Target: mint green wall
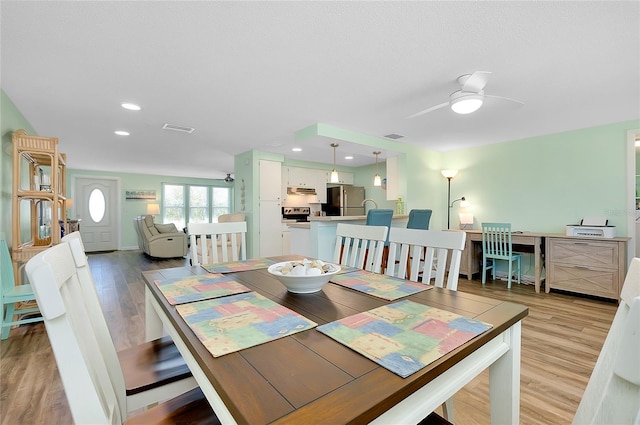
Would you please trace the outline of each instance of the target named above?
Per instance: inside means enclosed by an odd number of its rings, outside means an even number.
[[[476,229],[482,221],[504,221],[513,223],[513,229],[560,233],[564,233],[565,225],[576,223],[585,216],[606,216],[611,224],[617,226],[617,236],[627,236],[627,214],[634,213],[626,210],[628,204],[626,183],[628,172],[626,168],[627,131],[636,128],[640,128],[640,121],[630,121],[608,125],[554,134],[476,148],[444,153],[442,167],[460,169],[459,173],[452,181],[452,197],[464,194],[470,202]],[[443,187],[446,180],[440,176]]]
[[[101,177],[120,179],[120,203],[121,207],[120,226],[120,249],[130,249],[138,247],[136,234],[133,225],[133,220],[136,216],[146,214],[146,204],[151,203],[161,203],[162,183],[207,185],[229,187],[222,179],[208,179],[136,174],[86,170],[67,169],[67,184],[68,194],[73,200],[75,196],[74,177],[102,178]],[[157,201],[137,200],[125,200],[125,190],[156,190]],[[72,209],[70,217],[77,218],[75,210]]]
[[[17,130],[23,129],[29,134],[35,135],[36,133],[31,125],[17,108],[8,96],[0,89],[0,129],[2,136],[2,149],[0,153],[0,232],[4,232],[8,245],[11,246],[12,234],[12,209],[11,207],[13,171],[12,152],[12,133]]]

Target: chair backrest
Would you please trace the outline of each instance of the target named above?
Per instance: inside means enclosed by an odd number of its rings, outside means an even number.
[[[115,392],[123,419],[127,416],[127,406],[125,386],[125,382],[115,346],[102,307],[93,276],[88,262],[80,232],[76,231],[64,236],[61,240],[69,244],[76,270],[77,276],[90,322],[104,360],[108,375],[116,388],[122,388],[122,391]]]
[[[14,274],[13,270],[13,266],[8,248],[5,237],[4,232],[0,232],[0,300],[3,293],[12,288],[15,284]],[[4,313],[2,309],[0,309],[0,313]]]
[[[409,275],[411,280],[429,283],[431,278],[431,271],[435,269],[435,286],[443,288],[447,266],[449,267],[446,289],[457,290],[461,257],[466,238],[466,233],[461,231],[448,231],[411,229],[392,227],[389,234],[389,260],[387,264],[386,274],[404,279]],[[410,265],[410,274],[406,273],[408,261]],[[424,261],[421,260],[424,251]],[[446,261],[450,257],[450,262]]]
[[[382,226],[391,227],[392,219],[394,211],[391,209],[370,209],[367,213],[366,221],[365,224],[369,226]],[[385,243],[385,245],[388,245],[388,234]]]
[[[336,231],[336,244],[334,254],[334,262],[349,266],[356,267],[377,273],[381,271],[382,258],[385,240],[387,239],[388,227],[375,225],[373,226],[338,223]]]
[[[432,214],[432,209],[412,209],[409,214],[408,222],[406,227],[410,229],[419,229],[428,230],[429,228],[430,218]]]
[[[68,242],[62,242],[36,255],[27,262],[25,269],[41,311],[75,424],[107,424],[122,423],[123,418],[116,393],[124,393],[124,387],[116,388],[109,377],[101,348],[92,329],[92,323],[77,274],[76,265]]]
[[[211,264],[242,260],[246,260],[246,241],[247,223],[244,221],[240,222],[208,223],[188,223],[188,232],[190,239],[192,265],[205,264]]]
[[[482,223],[482,244],[483,254],[489,257],[500,259],[510,259],[512,255],[512,242],[511,223]]]
[[[621,301],[595,366],[573,420],[573,424],[640,424],[640,258],[633,258],[626,276],[621,293]]]

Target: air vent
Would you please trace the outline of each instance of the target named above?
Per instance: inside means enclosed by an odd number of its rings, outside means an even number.
[[[404,137],[404,136],[397,134],[392,133],[392,134],[385,135],[384,137],[387,138],[396,140]]]
[[[190,127],[186,127],[177,125],[169,124],[164,124],[162,128],[162,129],[167,130],[173,131],[182,132],[190,134],[195,131],[195,129]]]

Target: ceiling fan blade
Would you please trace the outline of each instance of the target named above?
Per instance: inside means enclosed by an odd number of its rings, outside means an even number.
[[[493,95],[486,95],[485,93],[485,97],[493,98],[497,99],[504,100],[520,104],[520,105],[524,105],[524,102],[514,99],[506,97]]]
[[[422,111],[418,112],[407,117],[407,119],[409,119],[417,117],[428,113],[441,108],[445,107],[449,105],[449,102],[445,102],[431,107]]]
[[[489,79],[492,73],[485,71],[476,71],[463,82],[461,90],[464,92],[473,92],[477,93],[483,90]]]

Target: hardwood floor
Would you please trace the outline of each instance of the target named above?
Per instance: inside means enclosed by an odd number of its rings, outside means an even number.
[[[461,277],[458,290],[527,305],[530,311],[522,326],[521,424],[569,424],[572,420],[617,308],[615,303],[556,293],[536,294],[532,285],[515,285],[509,291],[503,281],[489,282],[483,287],[478,280],[469,281]],[[12,329],[9,339],[0,342],[0,423],[5,425],[24,424],[71,424],[72,420],[43,323],[37,323]],[[121,349],[144,341],[144,285],[140,272],[144,270],[188,265],[187,259],[151,260],[139,251],[119,251],[111,253],[90,254],[89,261],[116,347]],[[485,372],[454,396],[456,424],[489,424],[489,372]]]

